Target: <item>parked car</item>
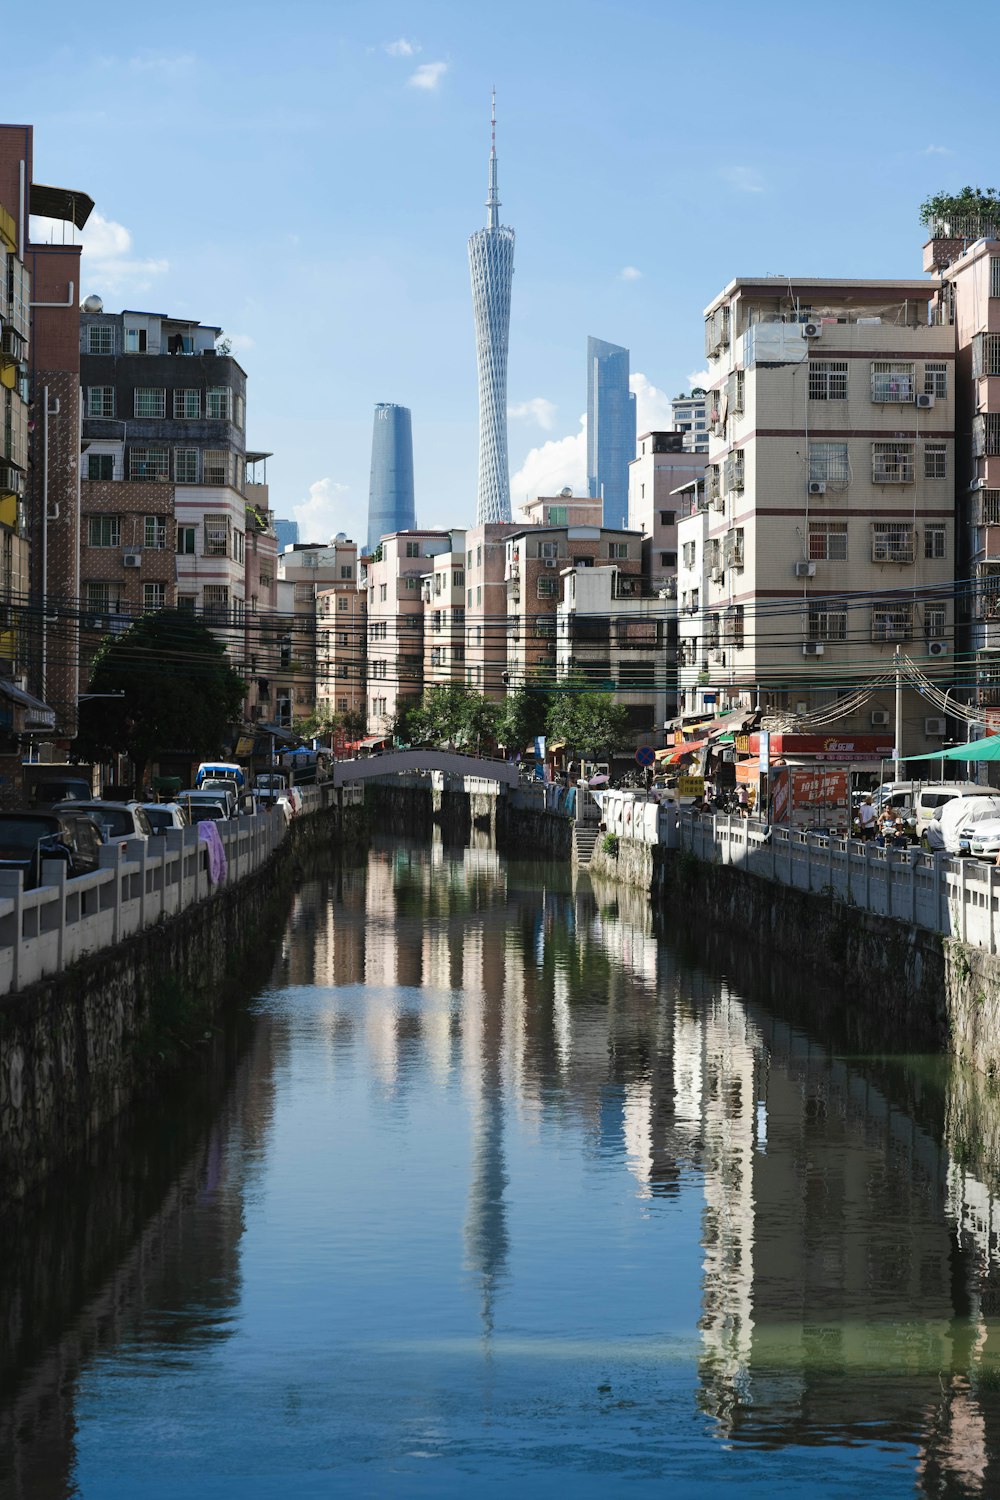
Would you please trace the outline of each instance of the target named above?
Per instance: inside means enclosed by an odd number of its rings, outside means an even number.
[[[217,796],[211,793],[205,794],[182,792],[178,794],[178,802],[192,825],[202,821],[227,821],[231,815],[231,808],[227,794]]]
[[[258,799],[264,805],[272,804],[287,791],[289,782],[287,773],[276,771],[259,773],[255,780],[254,789]]]
[[[207,789],[189,788],[178,793],[176,800],[189,811],[193,808],[204,806],[215,805],[221,808],[225,817],[234,816],[236,809],[236,800],[231,791],[223,788]],[[192,814],[192,822],[196,820]]]
[[[31,807],[40,811],[49,810],[69,800],[82,799],[89,799],[92,794],[92,786],[84,776],[79,774],[66,774],[33,781],[28,790],[28,800]]]
[[[135,801],[114,802],[97,800],[67,802],[60,805],[60,811],[78,811],[86,814],[102,832],[105,841],[130,837],[149,838],[151,830],[143,805]]]
[[[991,796],[987,789],[977,789],[976,793],[949,799],[945,804],[939,806],[927,826],[925,835],[927,846],[932,852],[943,852],[956,856],[970,851],[970,835],[974,824],[1000,818],[1000,794],[994,792]]]
[[[101,836],[86,817],[79,815],[25,811],[0,814],[0,869],[21,869],[26,889],[40,885],[42,861],[49,859],[62,860],[68,866],[67,873],[71,877],[90,872],[98,867]]]
[[[142,805],[153,835],[162,834],[172,829],[182,829],[190,824],[185,810],[177,801],[168,803],[147,803]]]
[[[1000,818],[984,820],[973,825],[969,832],[970,853],[973,857],[991,860],[995,860],[1000,851]]]

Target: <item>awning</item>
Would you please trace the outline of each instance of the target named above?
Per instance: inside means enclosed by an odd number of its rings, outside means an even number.
[[[550,753],[555,753],[565,749],[566,742],[562,741],[553,741],[548,744],[548,749]]]
[[[693,753],[705,747],[708,743],[708,739],[699,739],[681,744],[656,752],[656,759],[664,761],[669,764],[675,763],[685,756]]]
[[[379,736],[368,736],[359,742],[358,748],[363,749],[371,749],[378,745],[382,745],[388,743],[392,737],[385,735]]]
[[[300,737],[292,731],[278,724],[269,721],[259,720],[256,726],[257,732],[264,734],[286,743],[298,742]]]
[[[741,709],[721,716],[710,723],[709,727],[713,738],[717,737],[721,734],[745,731],[758,717],[757,712]]]
[[[1000,735],[990,735],[979,740],[966,744],[921,755],[909,756],[901,756],[900,759],[907,761],[972,761],[976,762],[1000,760]]]
[[[19,688],[10,679],[0,679],[0,694],[12,704],[14,709],[14,719],[13,728],[16,733],[44,732],[54,730],[56,723],[55,711],[45,703]]]

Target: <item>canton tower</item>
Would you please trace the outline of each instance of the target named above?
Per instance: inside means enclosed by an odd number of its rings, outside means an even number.
[[[500,224],[495,139],[495,89],[491,113],[491,144],[486,227],[475,232],[468,242],[476,336],[479,402],[479,458],[476,524],[511,521],[510,489],[507,447],[507,361],[515,231]]]

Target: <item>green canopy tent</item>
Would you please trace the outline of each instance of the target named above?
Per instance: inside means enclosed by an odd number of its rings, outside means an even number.
[[[917,761],[1000,761],[1000,734],[989,736],[969,743],[921,755],[901,757],[907,764]]]

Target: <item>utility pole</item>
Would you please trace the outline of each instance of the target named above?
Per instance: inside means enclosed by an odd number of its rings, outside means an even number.
[[[894,779],[898,781],[902,779],[902,733],[903,727],[902,704],[901,649],[898,643],[895,648],[895,716],[894,739]]]

